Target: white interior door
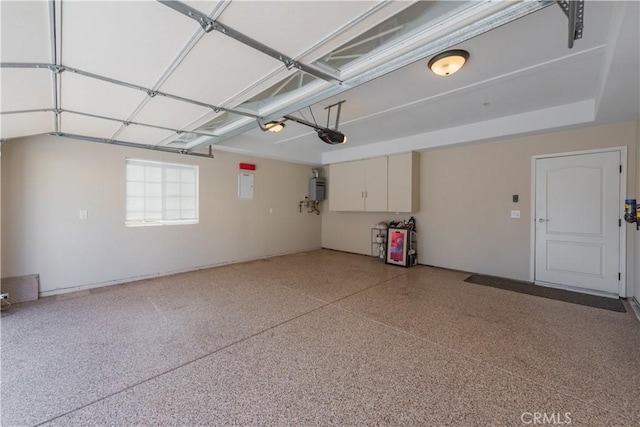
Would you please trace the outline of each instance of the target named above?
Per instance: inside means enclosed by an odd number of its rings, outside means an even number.
[[[620,175],[621,155],[619,151],[592,153],[540,159],[536,160],[536,207],[535,281],[573,287],[615,295],[619,294],[620,252]]]

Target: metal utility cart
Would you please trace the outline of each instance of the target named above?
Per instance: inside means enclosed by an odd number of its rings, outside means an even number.
[[[371,228],[371,256],[379,258],[383,260],[385,259],[386,255],[387,233],[387,229],[377,228],[373,227],[375,228]]]

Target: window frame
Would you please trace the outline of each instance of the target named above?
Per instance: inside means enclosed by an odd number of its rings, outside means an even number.
[[[187,164],[127,157],[125,160],[125,226],[130,227],[158,226],[169,225],[186,225],[199,223],[199,165],[195,164]],[[129,174],[129,165],[160,167],[161,171],[161,178],[159,182],[161,189],[159,197],[161,205],[161,215],[161,219],[148,219],[149,211],[146,205],[151,197],[146,195],[147,184],[159,184],[155,181],[149,181],[145,168],[145,173],[142,180],[136,180],[131,178]],[[174,219],[168,219],[167,214],[168,210],[176,211],[176,209],[167,209],[167,199],[171,197],[178,197],[181,199],[193,197],[194,207],[190,209],[179,208],[180,218]],[[130,210],[129,203],[131,198],[138,198],[143,200],[144,206],[142,211],[136,211]],[[142,183],[144,188],[142,196],[134,195],[131,194],[129,185],[135,183]],[[172,169],[181,171],[181,179],[178,181],[167,181],[167,171]],[[168,184],[178,184],[180,187],[180,192],[178,196],[172,196],[168,194],[167,188]],[[193,172],[194,179],[192,183],[183,181],[182,174],[184,170]],[[193,196],[183,194],[183,187],[185,184],[193,186]],[[195,216],[190,218],[182,218],[184,210],[193,211]],[[143,219],[129,219],[131,213],[142,213]]]

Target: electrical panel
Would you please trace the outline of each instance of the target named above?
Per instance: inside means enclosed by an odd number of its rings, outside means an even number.
[[[309,184],[309,194],[308,199],[312,201],[323,201],[325,198],[325,182],[323,178],[314,177],[310,179]]]

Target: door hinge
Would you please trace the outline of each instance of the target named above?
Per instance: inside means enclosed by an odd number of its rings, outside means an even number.
[[[618,275],[618,279],[620,282],[621,278],[621,274],[619,271]]]
[[[622,224],[621,225],[621,220],[619,217],[618,224],[620,228]]]
[[[620,165],[619,168],[619,172],[622,173],[622,165]]]

